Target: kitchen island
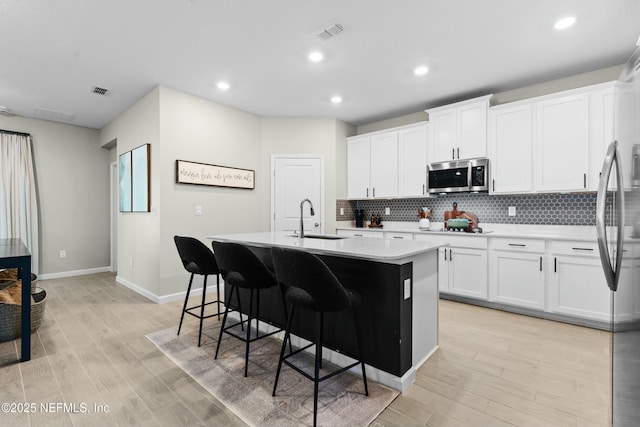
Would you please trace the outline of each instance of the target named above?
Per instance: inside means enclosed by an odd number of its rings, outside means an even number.
[[[249,247],[271,268],[270,248],[275,246],[301,249],[318,255],[329,267],[344,285],[360,293],[363,300],[358,312],[363,331],[364,359],[367,365],[367,376],[376,381],[403,392],[414,382],[416,369],[426,361],[438,347],[438,248],[442,245],[423,241],[413,241],[313,235],[301,239],[288,233],[266,232],[208,236],[213,241],[242,243]],[[326,318],[325,333],[326,348],[324,358],[339,365],[347,363],[343,355],[357,355],[353,324],[347,311]],[[280,289],[275,287],[262,294],[260,318],[274,327],[284,327],[284,319]],[[294,319],[292,332],[303,339],[312,339],[314,335],[314,321],[300,317]],[[225,289],[225,296],[228,301],[229,290]],[[241,300],[245,300],[248,296],[241,293]]]

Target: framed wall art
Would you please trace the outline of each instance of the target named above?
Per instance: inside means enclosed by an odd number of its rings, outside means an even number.
[[[255,189],[255,170],[244,169],[182,160],[176,160],[176,183],[211,186],[226,187],[244,189]]]
[[[150,199],[150,144],[145,144],[119,155],[120,207],[120,212],[150,212],[151,208]]]

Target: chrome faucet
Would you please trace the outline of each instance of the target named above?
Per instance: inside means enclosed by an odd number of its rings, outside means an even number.
[[[310,206],[310,213],[312,217],[315,214],[312,202],[307,198],[306,198],[301,201],[300,206],[300,231],[299,236],[300,238],[304,238],[304,234],[303,215],[303,206],[305,202],[308,202]]]

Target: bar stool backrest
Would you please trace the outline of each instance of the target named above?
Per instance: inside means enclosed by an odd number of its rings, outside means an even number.
[[[216,258],[211,250],[203,243],[199,240],[192,237],[173,236],[180,257],[184,267],[188,272],[203,275],[209,275],[218,274],[219,270]]]
[[[349,295],[339,280],[323,261],[317,256],[311,253],[295,249],[273,247],[271,251],[277,279],[285,289],[290,288],[296,288],[304,290],[313,300],[314,310],[321,312],[328,312],[341,311],[350,307]]]
[[[276,285],[276,279],[256,254],[247,247],[238,243],[226,242],[218,242],[214,241],[212,245],[224,279],[226,280],[231,279],[230,275],[234,275],[239,274],[248,287],[256,289],[262,289],[271,287]],[[238,285],[242,286],[239,282]]]

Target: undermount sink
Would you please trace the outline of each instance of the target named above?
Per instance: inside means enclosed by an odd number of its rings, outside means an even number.
[[[305,238],[317,239],[334,240],[344,239],[350,236],[345,236],[326,234],[315,234],[311,233],[309,234],[305,234],[304,237]],[[296,233],[291,237],[299,237]]]

